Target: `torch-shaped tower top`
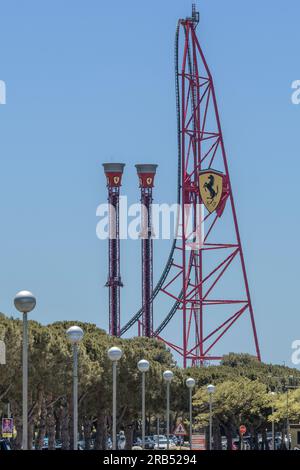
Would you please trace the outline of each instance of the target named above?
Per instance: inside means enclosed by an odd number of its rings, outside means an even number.
[[[157,164],[136,164],[137,174],[138,174],[140,183],[140,187],[145,188],[149,188],[154,186],[154,179],[156,172]]]
[[[105,173],[107,180],[107,185],[112,187],[116,187],[121,186],[121,181],[123,172],[125,165],[126,164],[120,163],[103,163],[103,165]]]

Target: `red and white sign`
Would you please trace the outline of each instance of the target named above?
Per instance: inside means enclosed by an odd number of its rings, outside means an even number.
[[[191,450],[195,450],[202,451],[206,450],[206,439],[205,434],[192,434]]]
[[[176,427],[175,432],[174,430],[174,435],[179,435],[180,437],[180,435],[184,436],[188,434],[187,433],[182,423],[179,423]]]
[[[241,435],[244,435],[246,433],[247,429],[245,425],[241,425],[239,429]]]

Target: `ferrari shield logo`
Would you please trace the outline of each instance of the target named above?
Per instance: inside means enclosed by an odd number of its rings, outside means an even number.
[[[223,188],[223,174],[215,170],[209,169],[200,172],[199,179],[199,183],[200,195],[203,203],[209,212],[211,213],[216,210],[221,200]]]

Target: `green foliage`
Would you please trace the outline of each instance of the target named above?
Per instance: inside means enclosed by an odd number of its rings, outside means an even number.
[[[273,421],[281,427],[287,417],[287,389],[289,406],[289,421],[300,422],[300,390],[287,388],[293,375],[293,384],[300,383],[300,371],[282,366],[260,363],[252,356],[245,354],[227,354],[219,365],[181,369],[177,367],[170,352],[161,341],[140,337],[129,339],[112,338],[93,324],[65,321],[45,326],[29,320],[29,430],[38,447],[47,433],[54,443],[55,435],[63,440],[64,449],[69,447],[72,433],[72,347],[66,336],[66,330],[75,323],[82,327],[85,334],[79,346],[79,413],[80,427],[86,441],[96,429],[97,449],[104,446],[106,432],[110,432],[111,414],[112,365],[107,356],[107,350],[113,345],[119,345],[125,352],[118,365],[118,427],[132,434],[133,429],[140,429],[141,394],[141,375],[136,366],[140,359],[148,359],[151,366],[146,375],[146,398],[148,422],[153,424],[157,416],[165,420],[166,387],[162,377],[163,371],[170,368],[174,371],[174,378],[171,384],[171,427],[175,427],[176,422],[180,417],[188,426],[188,390],[185,384],[186,378],[193,377],[196,381],[193,402],[196,428],[206,426],[208,422],[208,398],[206,387],[210,382],[216,386],[213,402],[214,425],[219,433],[234,434],[242,423],[254,432],[264,429]],[[8,401],[11,406],[18,432],[16,447],[20,446],[22,377],[21,370],[22,340],[22,321],[0,315],[0,339],[5,341],[7,350],[7,365],[0,367],[0,414],[4,415]],[[269,391],[276,391],[276,397],[270,395]]]
[[[94,325],[80,322],[58,322],[45,326],[33,321],[29,321],[29,420],[36,429],[42,421],[47,433],[49,413],[55,414],[54,418],[59,420],[66,409],[68,415],[64,417],[66,428],[71,420],[72,392],[72,345],[67,341],[66,330],[75,323],[83,328],[85,334],[79,348],[79,417],[82,422],[88,421],[95,424],[99,416],[106,416],[109,425],[111,407],[112,365],[107,356],[107,350],[113,345],[118,345],[123,349],[124,354],[118,365],[118,401],[120,421],[118,426],[122,427],[139,419],[141,404],[141,375],[137,368],[137,362],[141,359],[148,359],[152,365],[146,377],[147,411],[152,414],[163,413],[165,388],[162,383],[162,373],[167,368],[174,367],[172,355],[161,342],[143,338],[123,339],[111,338],[105,332]],[[0,377],[0,411],[5,412],[5,405],[9,400],[16,423],[21,421],[21,376],[22,324],[20,320],[10,319],[1,314],[0,319],[0,338],[5,341],[7,348],[7,365],[2,367]],[[43,419],[43,409],[46,415]]]
[[[267,414],[270,407],[271,398],[267,391],[267,387],[263,384],[256,380],[252,381],[247,378],[240,377],[235,380],[228,380],[221,383],[216,387],[216,390],[212,397],[213,401],[213,415],[217,418],[219,422],[223,424],[229,423],[237,429],[240,424],[253,425],[259,426],[262,420]],[[196,393],[194,397],[194,405],[196,412],[196,421],[201,425],[206,425],[208,421],[208,395],[206,387],[202,387]]]
[[[288,418],[292,422],[300,423],[300,388],[295,390],[289,390],[288,393],[282,394],[278,394],[274,397],[273,402],[275,410],[273,414],[268,417],[268,421],[278,423],[282,422]]]

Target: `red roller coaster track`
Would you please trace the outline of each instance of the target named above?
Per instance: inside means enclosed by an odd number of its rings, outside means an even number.
[[[161,292],[174,301],[172,308],[152,334],[182,356],[184,368],[190,363],[194,365],[203,365],[206,361],[219,360],[223,357],[219,352],[223,338],[241,317],[249,315],[256,356],[260,361],[260,353],[246,270],[223,138],[212,76],[209,69],[196,34],[199,16],[194,7],[192,17],[179,20],[176,32],[175,51],[177,114],[178,122],[178,200],[181,204],[181,217],[178,223],[178,236],[174,241],[166,267],[153,292],[152,301]],[[182,322],[182,344],[177,345],[163,337],[161,334],[170,321],[179,317]],[[120,331],[121,336],[143,316],[143,306]],[[235,290],[237,275],[238,270],[241,280],[241,286]],[[193,229],[191,234],[187,228],[191,220]],[[219,182],[219,187],[213,186],[214,179]],[[210,178],[204,184],[201,176]],[[216,207],[208,206],[215,199]],[[200,241],[195,238],[195,233],[200,234]]]

